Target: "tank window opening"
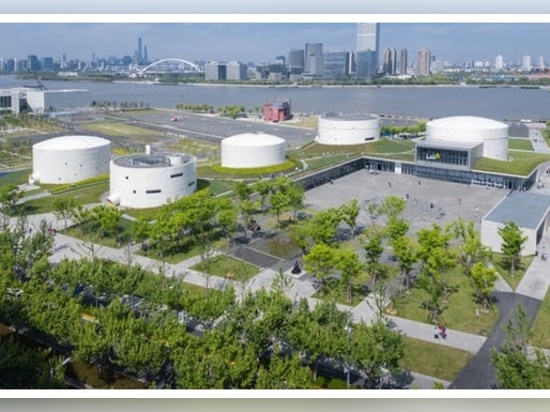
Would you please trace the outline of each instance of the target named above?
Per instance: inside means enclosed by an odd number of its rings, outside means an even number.
[[[125,179],[128,180],[130,178],[127,176],[125,176]]]
[[[176,173],[178,174],[174,174],[170,175],[170,178],[174,178],[183,176],[183,173]]]
[[[192,181],[188,183],[188,187],[192,186],[196,183],[193,181]]]
[[[146,194],[150,194],[161,193],[161,189],[157,189],[153,190],[146,190]]]

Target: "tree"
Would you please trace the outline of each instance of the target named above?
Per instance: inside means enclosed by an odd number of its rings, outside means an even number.
[[[23,197],[23,192],[16,185],[11,184],[0,187],[0,198],[1,212],[8,216],[12,216],[16,213],[17,205],[18,201]]]
[[[252,186],[251,186],[245,182],[239,182],[235,184],[234,188],[235,194],[236,192],[238,196],[241,201],[248,200],[249,200],[254,190]]]
[[[335,268],[335,250],[331,247],[322,243],[320,243],[313,246],[308,254],[304,257],[304,261],[306,270],[318,278],[323,279],[329,276]]]
[[[484,263],[479,262],[474,264],[471,270],[471,279],[474,286],[477,294],[479,298],[483,303],[485,311],[488,305],[491,301],[491,296],[494,290],[495,283],[498,277],[494,268],[487,267]]]
[[[524,236],[521,230],[515,222],[510,221],[505,223],[503,227],[499,228],[498,232],[502,240],[501,250],[510,267],[512,277],[519,264],[520,256],[523,246],[527,239],[527,236]]]
[[[378,263],[381,256],[384,250],[382,239],[382,232],[378,229],[374,227],[370,227],[362,236],[362,244],[365,252],[365,256],[367,267],[372,278],[374,286],[376,283],[378,272]]]
[[[311,236],[315,243],[322,243],[326,245],[334,245],[337,239],[338,227],[341,219],[339,210],[335,208],[329,208],[320,212],[314,216],[311,222]]]
[[[66,230],[68,223],[68,219],[74,215],[74,211],[77,205],[75,199],[71,197],[60,197],[55,200],[53,204],[53,208],[54,208],[53,212],[55,217],[60,220],[64,220],[64,227]]]
[[[422,265],[421,274],[417,281],[419,287],[427,293],[426,310],[431,312],[432,318],[432,322],[437,323],[440,314],[442,310],[442,300],[446,298],[451,287],[447,282],[445,275],[448,271],[456,265],[456,253],[448,247],[452,234],[449,227],[443,228],[433,223],[432,228],[418,231],[417,238],[418,246],[417,255]]]
[[[403,219],[393,216],[388,219],[387,225],[386,223],[385,233],[389,240],[390,245],[397,240],[405,236],[409,230],[410,224],[409,222]]]
[[[350,306],[352,303],[352,299],[353,285],[361,271],[362,265],[357,254],[353,251],[343,250],[337,252],[335,258],[335,267],[341,272],[342,282],[345,286],[346,290],[346,301]]]
[[[267,198],[271,192],[273,188],[273,185],[271,181],[267,180],[261,180],[254,184],[254,188],[260,196],[260,205],[262,212],[265,208],[265,202]]]
[[[296,220],[296,213],[304,207],[304,188],[300,185],[291,182],[287,190],[289,208],[293,213],[293,219]]]
[[[307,221],[303,221],[295,224],[289,227],[288,233],[290,237],[294,243],[299,246],[303,254],[309,253],[311,233],[311,222]]]
[[[482,244],[479,232],[476,230],[473,222],[467,222],[460,218],[452,225],[452,230],[454,231],[454,235],[460,242],[460,250],[461,252],[460,259],[469,275],[473,265],[479,262],[485,262],[490,257],[491,253],[490,249]]]
[[[280,215],[284,212],[288,210],[290,206],[288,195],[281,191],[275,191],[270,197],[270,206],[272,210],[276,216],[278,226],[280,223]]]
[[[407,204],[406,201],[399,197],[392,195],[388,196],[378,205],[377,210],[378,213],[387,216],[389,219],[398,217],[405,209]]]
[[[258,372],[257,382],[254,389],[312,389],[311,372],[309,369],[302,366],[298,354],[291,357],[286,357],[276,352],[270,356],[268,367],[261,367]]]
[[[392,245],[393,251],[397,259],[398,265],[402,276],[404,276],[407,289],[410,290],[410,273],[414,265],[418,260],[415,243],[408,237],[404,236],[400,237],[393,241]]]
[[[547,389],[550,385],[550,359],[540,351],[536,351],[534,357],[529,357],[528,344],[530,322],[522,306],[519,306],[517,310],[504,327],[505,338],[503,344],[500,349],[493,349],[491,355],[491,363],[495,367],[497,378],[502,389]]]
[[[392,331],[385,322],[376,322],[371,326],[367,326],[363,324],[356,325],[353,329],[350,337],[351,355],[354,364],[364,373],[365,379],[365,386],[368,388],[381,387],[380,380],[386,372],[396,372],[400,370],[399,362],[404,355],[404,344],[403,339],[400,333]]]
[[[355,236],[358,214],[359,216],[360,209],[358,200],[354,197],[349,203],[345,204],[340,207],[340,213],[341,219],[350,227],[351,233],[352,238]]]

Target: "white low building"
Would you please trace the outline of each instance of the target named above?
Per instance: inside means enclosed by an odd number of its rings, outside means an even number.
[[[87,90],[72,89],[68,90],[30,90],[26,92],[27,103],[33,112],[38,114],[47,113],[69,109],[80,109],[89,108],[92,102],[91,91]]]
[[[245,133],[223,139],[221,143],[221,166],[228,168],[260,168],[280,164],[285,162],[285,152],[284,150],[285,140],[279,137],[267,134],[259,133]]]
[[[499,231],[506,223],[511,221],[516,223],[521,230],[523,234],[527,239],[523,246],[521,256],[534,255],[541,240],[548,228],[548,223],[550,212],[550,196],[519,191],[513,192],[506,196],[496,205],[482,218],[481,231],[481,239],[482,243],[493,251],[501,253],[502,241]]]
[[[196,158],[192,155],[181,153],[141,153],[118,157],[113,159],[110,164],[110,194],[107,200],[113,205],[130,208],[144,208],[157,207],[182,197],[187,196],[195,192],[197,186],[196,167]]]
[[[452,146],[458,144],[468,144],[473,147],[480,144],[481,151],[480,156],[500,160],[507,161],[508,149],[509,126],[504,123],[490,119],[472,116],[455,116],[433,120],[426,124],[426,137],[424,145],[438,145],[442,147],[446,145]]]
[[[73,183],[107,173],[109,172],[109,162],[111,158],[111,142],[104,138],[82,135],[69,135],[50,139],[34,144],[32,148],[32,158],[33,170],[29,179],[29,183],[61,184]]]
[[[319,117],[317,143],[328,145],[350,145],[361,144],[380,139],[380,126],[379,117],[367,114],[351,114],[345,115],[341,113],[326,113]]]

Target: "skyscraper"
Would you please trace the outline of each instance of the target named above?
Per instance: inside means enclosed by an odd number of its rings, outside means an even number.
[[[376,74],[378,69],[379,53],[379,23],[357,23],[356,44],[356,79],[368,80],[372,79]]]
[[[495,59],[495,70],[499,71],[504,69],[504,60],[502,55],[498,55]]]
[[[408,54],[407,49],[401,49],[400,51],[399,70],[399,74],[401,75],[405,75],[407,74],[408,60]]]
[[[138,65],[142,64],[143,58],[143,48],[142,41],[141,37],[138,37],[138,41],[137,58],[137,63]]]
[[[388,75],[395,75],[397,70],[397,53],[396,49],[392,48],[385,48],[383,55],[383,74]]]
[[[291,49],[289,54],[288,63],[288,70],[290,74],[302,74],[304,70],[304,49]]]
[[[307,43],[305,46],[304,73],[314,76],[321,76],[323,73],[323,43]]]
[[[143,50],[143,64],[147,64],[149,63],[148,54],[148,50],[146,45],[144,45]]]
[[[527,71],[531,71],[532,67],[531,57],[530,55],[526,55],[522,57],[522,70]]]
[[[416,72],[417,76],[430,76],[431,53],[429,49],[423,48],[418,51],[417,57],[416,68]]]

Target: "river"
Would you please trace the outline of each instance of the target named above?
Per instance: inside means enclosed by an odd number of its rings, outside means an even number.
[[[99,101],[107,101],[147,103],[150,107],[175,108],[177,103],[205,103],[217,108],[222,106],[236,104],[248,107],[258,107],[267,101],[279,98],[287,98],[291,100],[293,113],[313,113],[317,114],[329,111],[349,113],[371,113],[405,115],[433,118],[461,115],[479,116],[500,120],[511,118],[550,119],[550,94],[547,89],[524,89],[516,87],[500,87],[490,88],[447,86],[415,87],[267,87],[192,85],[166,85],[64,81],[42,81],[48,89],[67,89],[74,88],[91,90],[93,99]],[[13,76],[5,75],[0,77],[0,89],[34,84],[34,80],[21,80]]]

